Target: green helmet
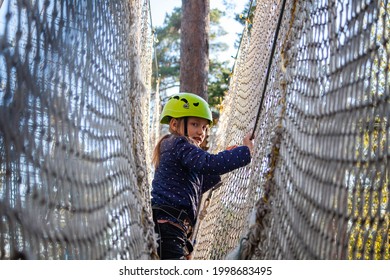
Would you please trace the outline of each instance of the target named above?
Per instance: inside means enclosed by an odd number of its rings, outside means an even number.
[[[198,117],[206,119],[212,124],[212,114],[208,104],[204,99],[197,95],[190,93],[180,93],[171,97],[168,101],[164,107],[162,112],[161,117],[160,123],[165,124],[169,124],[171,118],[192,117]]]

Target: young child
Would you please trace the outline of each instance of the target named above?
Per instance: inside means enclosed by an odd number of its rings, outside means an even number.
[[[217,185],[221,180],[220,175],[224,174],[233,170],[247,165],[251,160],[250,150],[254,147],[249,134],[243,139],[243,146],[234,147],[214,155],[207,152],[200,148],[200,144],[205,140],[206,131],[212,123],[212,114],[206,101],[197,95],[189,93],[180,93],[169,99],[163,110],[161,120],[161,124],[169,124],[169,130],[171,134],[164,136],[156,145],[153,156],[153,162],[155,166],[155,174],[152,184],[152,201],[153,217],[155,224],[155,230],[158,235],[158,252],[160,259],[188,259],[192,250],[192,244],[188,241],[192,229],[196,223],[202,194]]]

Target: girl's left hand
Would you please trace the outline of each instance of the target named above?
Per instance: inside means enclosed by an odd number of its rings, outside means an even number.
[[[231,145],[233,146],[229,146],[225,149],[227,150],[231,150],[238,147],[238,145]]]

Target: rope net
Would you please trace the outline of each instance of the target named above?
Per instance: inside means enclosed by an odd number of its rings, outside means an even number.
[[[151,33],[148,23],[148,1],[67,1],[2,1],[1,9],[0,54],[0,259],[147,259],[155,247],[152,224],[149,213],[149,176],[147,168],[148,140],[148,113],[151,72]]]
[[[254,22],[247,24],[229,92],[225,99],[219,129],[214,143],[215,151],[236,143],[255,126],[255,149],[251,166],[225,176],[223,186],[213,192],[210,204],[197,236],[196,259],[221,259],[229,253],[228,258],[258,259],[389,259],[390,194],[389,189],[389,117],[390,113],[389,60],[390,4],[386,1],[257,1]],[[280,29],[276,42],[277,19],[282,12]],[[275,43],[275,54],[270,53]],[[269,68],[270,56],[274,61]]]
[[[246,133],[254,128],[255,148],[251,165],[223,176],[223,185],[204,196],[202,219],[196,232],[195,259],[241,258],[246,259],[389,259],[390,198],[389,183],[389,107],[390,5],[387,1],[352,0],[330,1],[265,1],[257,1],[254,20],[246,24],[229,89],[223,104],[221,118],[211,144],[211,151],[218,151],[239,142]],[[159,89],[151,99],[152,32],[149,25],[149,4],[143,0],[119,1],[10,1],[0,1],[0,259],[152,259],[156,248],[150,211],[151,151],[158,136]]]

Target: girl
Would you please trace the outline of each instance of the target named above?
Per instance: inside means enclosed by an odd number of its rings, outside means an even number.
[[[206,131],[212,123],[212,114],[206,101],[197,95],[189,93],[182,93],[171,97],[162,111],[161,124],[169,124],[169,130],[171,134],[164,136],[156,145],[153,156],[153,161],[155,168],[155,174],[152,184],[152,201],[153,217],[155,224],[155,230],[159,237],[158,242],[158,252],[160,259],[188,259],[193,247],[188,240],[196,221],[202,194],[217,185],[221,180],[221,175],[246,165],[251,161],[250,151],[254,147],[249,134],[243,139],[243,146],[232,148],[214,155],[199,148],[206,136]]]

